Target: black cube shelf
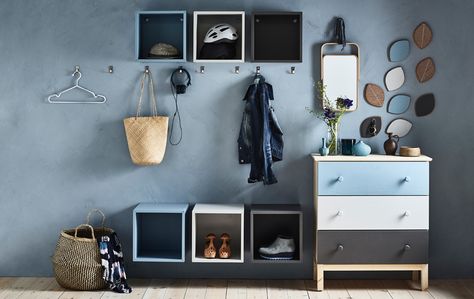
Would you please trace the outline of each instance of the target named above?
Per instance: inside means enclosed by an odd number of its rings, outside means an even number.
[[[253,62],[302,62],[302,12],[260,12],[252,14],[251,52]]]
[[[251,254],[252,262],[269,263],[297,263],[302,261],[303,243],[303,213],[299,205],[289,205],[285,204],[277,205],[272,205],[260,204],[251,206],[250,218],[251,226],[250,230]],[[284,235],[294,238],[296,247],[295,258],[291,260],[267,260],[260,257],[258,251],[259,247],[267,246],[273,242],[278,235]]]

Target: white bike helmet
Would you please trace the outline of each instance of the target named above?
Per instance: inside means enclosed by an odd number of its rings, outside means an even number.
[[[220,24],[215,25],[209,29],[204,39],[204,43],[228,42],[232,42],[238,39],[240,37],[239,36],[236,29],[232,26],[228,24],[222,23]]]

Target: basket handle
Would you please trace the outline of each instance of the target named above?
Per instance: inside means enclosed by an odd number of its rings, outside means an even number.
[[[91,215],[94,213],[100,214],[102,217],[102,228],[106,227],[105,226],[105,223],[106,217],[104,213],[101,210],[97,209],[92,209],[88,214],[86,220],[87,222],[85,223],[89,225],[91,224],[90,221]]]
[[[75,232],[74,237],[77,238],[78,229],[82,227],[88,227],[91,231],[92,235],[92,239],[96,240],[94,230],[92,226],[88,224],[81,224],[75,228]]]

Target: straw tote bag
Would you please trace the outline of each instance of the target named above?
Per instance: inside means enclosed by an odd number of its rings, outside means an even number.
[[[165,152],[167,142],[168,128],[168,122],[169,118],[166,116],[158,116],[156,99],[154,92],[153,82],[150,71],[145,71],[141,81],[140,90],[140,94],[138,102],[137,111],[135,116],[124,119],[124,123],[127,141],[130,154],[133,163],[139,165],[156,165],[162,162]],[[140,116],[142,102],[143,98],[145,82],[148,76],[148,81],[149,95],[151,103],[152,116]]]

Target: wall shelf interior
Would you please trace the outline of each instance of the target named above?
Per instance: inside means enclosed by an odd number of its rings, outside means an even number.
[[[244,263],[244,204],[196,204],[192,212],[192,262],[203,263]],[[217,236],[215,244],[217,251],[220,245],[220,237],[222,233],[227,233],[231,236],[230,244],[232,252],[231,258],[227,259],[207,259],[203,256],[205,245],[205,238],[209,233],[213,233]]]
[[[260,204],[251,206],[250,219],[251,225],[250,232],[251,252],[252,262],[269,263],[296,263],[302,261],[303,251],[303,214],[300,205],[272,205]],[[290,260],[267,260],[260,257],[258,248],[270,245],[278,235],[284,235],[294,238],[296,250],[294,259]]]
[[[139,61],[154,62],[182,62],[186,61],[186,11],[139,11],[136,16],[136,57]],[[150,51],[153,46],[159,43],[165,43],[173,46],[178,49],[179,53],[177,57],[167,58],[155,57],[150,55]]]
[[[138,262],[185,262],[185,216],[188,208],[188,204],[169,204],[141,203],[133,210],[133,261]]]
[[[245,11],[195,11],[193,21],[193,62],[245,62]],[[201,50],[204,44],[204,38],[206,34],[211,27],[221,23],[231,24],[237,31],[239,38],[236,43],[236,56],[232,59],[207,59],[201,57]]]
[[[302,12],[262,12],[252,14],[252,23],[251,46],[252,60],[255,62],[302,62]]]

